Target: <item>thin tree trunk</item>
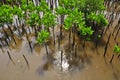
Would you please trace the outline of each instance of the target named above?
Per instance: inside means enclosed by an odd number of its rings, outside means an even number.
[[[11,33],[13,40],[16,46],[16,44],[17,44],[15,40],[13,35],[14,35],[12,30],[10,26],[8,25],[7,25]]]
[[[8,47],[10,47],[8,42],[6,38],[5,41]]]
[[[22,26],[22,34],[26,33],[25,32],[25,27],[24,29],[25,25],[24,24],[20,25]]]
[[[31,43],[28,38],[27,33],[26,34],[26,38],[28,42],[31,52],[33,52],[32,46]]]
[[[28,1],[30,0],[27,0],[27,4],[28,6]]]
[[[30,31],[30,27],[28,27],[29,33],[31,34],[33,32]]]
[[[118,59],[120,57],[120,53],[119,52]]]
[[[58,50],[60,50],[60,38],[61,37],[57,36],[58,40]]]
[[[34,25],[35,35],[37,38],[37,31],[35,26]]]
[[[62,26],[64,19],[64,15],[60,15],[61,19],[60,30],[60,38],[62,41],[62,35],[63,37],[62,32]]]
[[[73,42],[72,46],[74,47],[75,43],[75,29],[76,25],[75,23],[72,29],[73,29]]]
[[[62,22],[60,25],[60,38],[62,41]]]
[[[109,42],[111,35],[111,34],[110,32],[106,45],[105,46],[104,57],[105,57],[107,50]]]
[[[63,62],[62,64],[63,58],[63,50],[61,50],[61,72],[63,70],[62,66]]]
[[[76,59],[77,55],[77,45],[75,45],[75,50],[74,54],[76,55],[74,55]]]
[[[69,31],[69,51],[71,48],[71,28]]]
[[[55,47],[55,36],[54,29],[54,25],[53,28],[53,41]]]
[[[17,44],[13,35],[12,36],[13,40],[16,46],[16,44]]]
[[[16,21],[16,25],[20,38],[21,36],[19,28],[17,18]]]
[[[104,57],[105,57],[107,50],[107,46],[105,46]]]
[[[110,60],[110,63],[112,63],[114,56],[114,54],[113,54]]]
[[[29,45],[31,50],[32,53],[33,51],[32,46],[30,41],[28,40]]]

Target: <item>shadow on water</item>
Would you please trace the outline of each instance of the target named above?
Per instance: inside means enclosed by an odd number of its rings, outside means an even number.
[[[48,71],[52,68],[52,57],[51,59],[49,54],[49,57],[45,55],[44,56],[42,60],[42,64],[38,67],[36,71],[40,76],[44,76],[45,72]]]

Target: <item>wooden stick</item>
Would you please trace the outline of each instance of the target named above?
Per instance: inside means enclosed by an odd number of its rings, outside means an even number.
[[[77,45],[75,45],[75,59],[77,56]]]
[[[27,65],[28,69],[30,69],[30,66],[28,61],[24,54],[23,53],[23,57]]]
[[[106,44],[104,53],[104,57],[105,57],[107,50],[109,42],[111,35],[111,33],[110,33]]]
[[[30,48],[31,52],[33,52],[32,48],[31,43],[28,39],[28,36],[26,35],[27,40]]]
[[[54,25],[53,28],[53,41],[55,47],[55,36],[54,29]]]
[[[12,58],[9,52],[10,51],[7,51],[9,58],[14,65],[15,65],[15,63]]]
[[[63,70],[62,66],[63,56],[63,50],[61,50],[61,72]]]
[[[57,36],[58,40],[58,50],[60,50],[60,38],[61,37]]]
[[[110,60],[110,63],[112,63],[114,56],[114,54],[113,54]]]

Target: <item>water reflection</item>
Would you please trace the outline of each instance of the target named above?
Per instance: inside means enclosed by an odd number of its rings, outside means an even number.
[[[64,71],[62,72],[68,71],[69,66],[68,59],[67,59],[64,51],[62,55],[61,56],[61,51],[57,51],[54,55],[54,59],[56,60],[53,61],[54,67],[57,67],[58,69]],[[61,58],[62,58],[62,59],[61,60]]]

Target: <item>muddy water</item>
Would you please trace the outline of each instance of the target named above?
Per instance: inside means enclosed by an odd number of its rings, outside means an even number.
[[[61,50],[63,50],[62,57],[62,62],[61,59],[61,51],[58,50],[58,42],[56,38],[56,45],[54,46],[52,41],[50,42],[48,46],[49,56],[46,55],[46,53],[44,45],[41,45],[41,46],[36,43],[34,35],[29,35],[29,39],[30,37],[31,39],[33,50],[33,52],[31,52],[28,42],[25,36],[21,38],[15,37],[15,39],[17,43],[17,45],[15,45],[12,41],[11,43],[10,50],[7,46],[3,48],[5,52],[0,51],[0,80],[44,80],[88,80],[120,80],[120,61],[115,55],[115,57],[112,64],[109,64],[110,59],[113,52],[113,47],[112,47],[115,43],[115,42],[112,37],[110,40],[110,43],[111,47],[108,47],[106,58],[103,57],[105,42],[106,42],[107,34],[104,36],[102,45],[99,45],[97,49],[95,47],[94,43],[89,41],[87,41],[85,45],[85,49],[82,48],[82,42],[78,37],[76,34],[75,38],[76,38],[77,50],[77,55],[78,56],[74,57],[67,58],[67,55],[72,54],[68,52],[70,51],[66,51],[68,48],[69,47],[68,42],[68,38],[67,33],[63,31],[65,36],[63,36],[63,39],[61,43]],[[15,64],[13,64],[13,62],[11,62],[7,53],[7,51],[9,51],[12,58]],[[29,64],[29,68],[23,56],[23,54],[24,54]],[[56,36],[59,35],[57,28],[56,27],[55,33]],[[116,40],[120,40],[119,36]]]
[[[14,36],[17,43],[17,45],[15,45],[13,41],[11,41],[9,49],[8,46],[7,46],[3,48],[4,52],[3,53],[1,49],[0,52],[0,80],[120,80],[120,60],[115,54],[115,56],[111,65],[109,62],[113,53],[113,48],[117,41],[118,43],[120,39],[120,32],[117,37],[115,41],[114,38],[117,31],[116,29],[115,34],[112,35],[110,39],[109,45],[107,50],[106,57],[103,57],[104,50],[105,46],[108,36],[113,30],[116,24],[117,23],[113,23],[112,27],[111,27],[108,29],[106,34],[104,35],[102,40],[97,48],[96,48],[94,43],[91,41],[86,41],[85,46],[85,48],[81,47],[83,46],[83,42],[76,33],[75,38],[75,45],[77,45],[76,55],[75,57],[74,51],[72,48],[70,52],[69,49],[71,44],[69,45],[68,33],[63,30],[63,39],[60,43],[60,50],[58,50],[58,41],[57,36],[60,35],[59,30],[59,26],[57,27],[55,27],[55,39],[56,43],[54,46],[53,41],[53,39],[51,38],[47,46],[49,54],[47,57],[46,52],[44,45],[40,45],[36,43],[36,39],[34,36],[34,34],[30,34],[29,37],[33,50],[33,52],[31,52],[28,42],[25,35],[21,38]],[[11,61],[7,53],[8,50],[14,63]],[[28,62],[28,64],[23,56],[24,55],[25,56]],[[116,22],[118,21],[119,17],[114,21]],[[51,37],[52,35],[52,29],[50,29],[51,31]],[[71,38],[71,43],[72,41],[72,36]]]

